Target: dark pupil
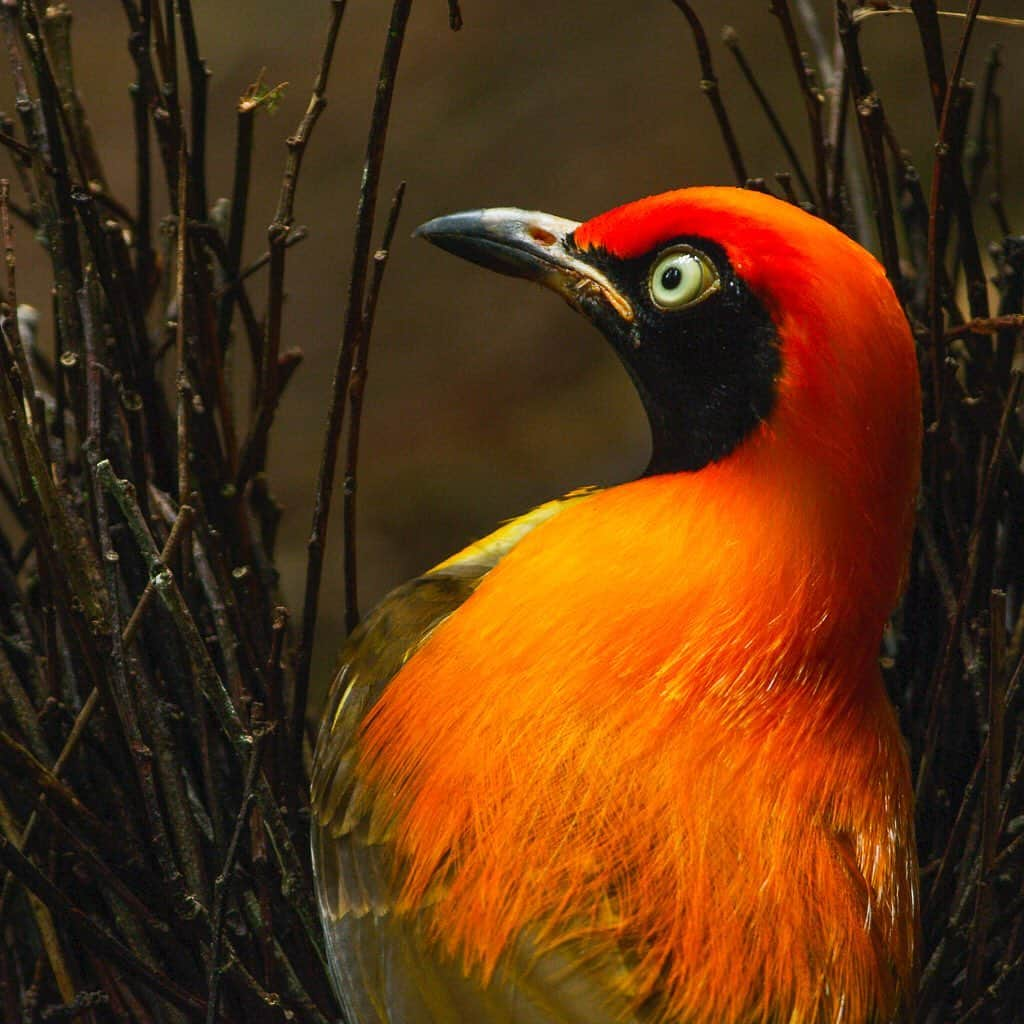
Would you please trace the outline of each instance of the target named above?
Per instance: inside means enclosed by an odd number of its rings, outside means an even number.
[[[677,287],[680,283],[682,279],[682,274],[680,269],[676,266],[671,266],[663,271],[661,278],[661,282],[664,288],[671,290]]]

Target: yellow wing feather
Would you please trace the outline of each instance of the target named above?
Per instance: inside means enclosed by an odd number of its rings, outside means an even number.
[[[312,848],[318,891],[336,989],[346,1014],[355,1024],[484,1024],[600,1024],[641,1019],[629,1015],[624,965],[609,958],[595,964],[568,942],[555,951],[537,954],[533,935],[519,936],[503,968],[487,982],[453,962],[428,935],[417,915],[394,907],[392,852],[386,819],[378,821],[376,795],[355,776],[360,724],[393,677],[438,625],[462,605],[486,574],[533,529],[592,492],[584,489],[543,505],[515,519],[390,594],[351,635],[342,652],[315,752],[312,787]]]

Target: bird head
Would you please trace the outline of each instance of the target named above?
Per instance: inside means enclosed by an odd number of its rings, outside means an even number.
[[[532,280],[557,292],[602,331],[631,375],[650,421],[653,449],[646,475],[740,471],[811,506],[830,507],[863,542],[872,531],[890,542],[884,556],[901,564],[910,537],[920,449],[919,383],[913,342],[903,311],[877,260],[826,221],[765,194],[736,188],[704,187],[673,191],[626,204],[583,223],[507,207],[476,210],[430,220],[416,232],[443,249],[499,272]]]

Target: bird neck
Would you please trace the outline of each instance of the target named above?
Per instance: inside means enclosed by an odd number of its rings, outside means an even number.
[[[702,638],[703,671],[692,663],[686,690],[695,696],[694,678],[734,678],[732,665],[743,664],[744,687],[732,682],[717,689],[720,698],[749,703],[752,689],[761,688],[758,707],[793,697],[774,682],[787,677],[790,690],[804,682],[820,701],[849,699],[852,676],[873,678],[881,631],[900,594],[909,544],[912,495],[884,472],[853,466],[847,458],[840,474],[805,442],[797,447],[778,424],[761,428],[731,456],[696,473],[673,473],[646,479],[615,491],[605,500],[621,507],[615,521],[626,522],[628,504],[635,527],[621,538],[637,545],[635,559],[649,574],[649,588],[664,596],[664,615],[674,608],[681,635]]]

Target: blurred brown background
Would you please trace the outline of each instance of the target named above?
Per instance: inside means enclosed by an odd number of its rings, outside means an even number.
[[[689,29],[668,0],[463,0],[465,28],[457,35],[448,30],[446,0],[421,0],[415,4],[398,83],[385,166],[382,206],[400,178],[409,180],[406,204],[384,287],[371,354],[359,496],[362,607],[509,516],[576,486],[621,481],[643,468],[648,440],[639,405],[612,355],[589,326],[551,295],[460,262],[408,237],[415,224],[441,213],[484,205],[519,205],[581,219],[644,194],[696,183],[733,183],[720,138],[703,94]],[[279,559],[287,602],[299,612],[313,489],[343,307],[356,198],[379,56],[391,7],[384,0],[349,0],[331,76],[327,105],[303,165],[295,212],[312,236],[289,252],[284,346],[300,345],[306,357],[281,406],[271,458],[273,489],[285,508]],[[211,69],[209,157],[211,198],[230,193],[237,98],[265,67],[266,83],[290,83],[275,114],[259,116],[245,262],[264,252],[285,158],[284,144],[304,111],[322,47],[329,6],[320,0],[194,0],[201,50]],[[770,177],[787,164],[718,35],[730,23],[794,138],[803,141],[804,117],[778,29],[765,0],[696,0],[714,49],[716,68],[752,174]],[[113,189],[129,205],[134,201],[128,83],[133,80],[124,18],[118,0],[75,0],[76,71]],[[910,17],[877,17],[864,24],[861,44],[892,121],[926,180],[930,169],[931,118],[916,32]],[[1022,180],[1015,128],[1024,116],[1024,30],[980,24],[967,76],[977,81],[990,44],[1002,43],[1006,179]],[[339,521],[332,526],[314,676],[314,701],[320,698],[343,628]],[[18,225],[19,298],[45,310],[50,303],[43,255]],[[985,13],[1020,17],[1020,0],[990,0]],[[942,19],[948,45],[957,41],[962,21]],[[252,300],[263,309],[265,277],[250,282]],[[1006,197],[1015,229],[1024,225],[1019,201]],[[13,113],[12,89],[4,81],[0,107]],[[832,4],[818,3],[830,41]]]

